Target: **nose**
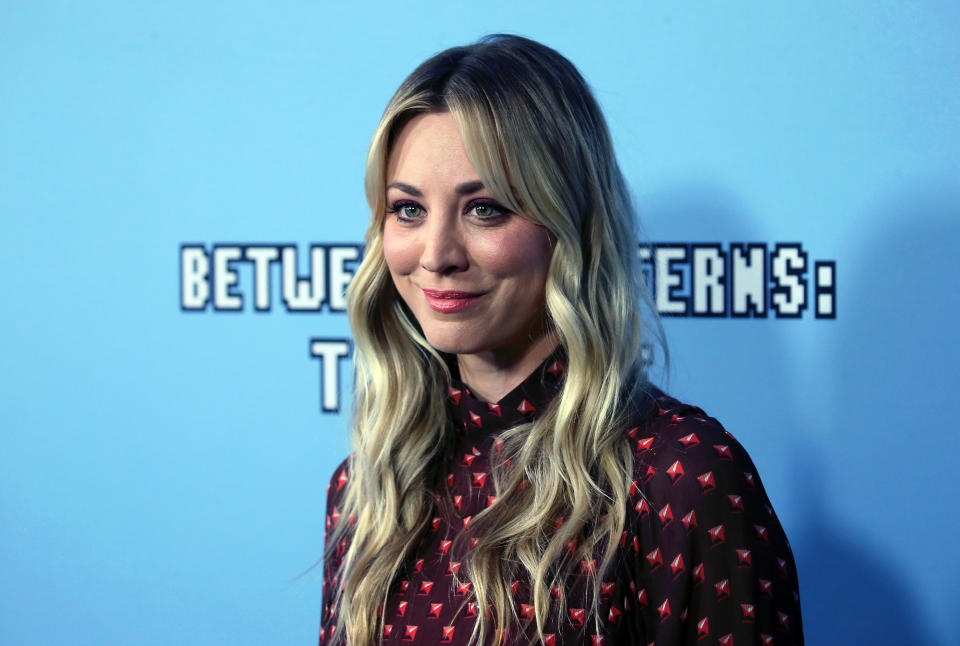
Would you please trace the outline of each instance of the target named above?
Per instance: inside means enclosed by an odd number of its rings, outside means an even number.
[[[469,265],[467,252],[456,217],[435,217],[427,221],[421,230],[424,237],[420,263],[421,267],[429,272],[447,275],[465,270]]]

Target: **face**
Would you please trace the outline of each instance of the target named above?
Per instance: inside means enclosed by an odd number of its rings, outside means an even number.
[[[416,317],[430,345],[441,351],[460,355],[486,353],[515,353],[531,344],[541,330],[545,313],[545,283],[553,245],[546,229],[502,207],[483,185],[468,157],[455,120],[449,113],[429,113],[416,116],[404,127],[395,141],[387,166],[387,211],[383,234],[384,255],[396,289]]]

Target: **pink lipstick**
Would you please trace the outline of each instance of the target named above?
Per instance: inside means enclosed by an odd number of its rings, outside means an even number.
[[[430,308],[441,313],[452,313],[461,311],[468,307],[478,300],[484,294],[452,290],[448,291],[436,290],[422,288],[427,303]]]

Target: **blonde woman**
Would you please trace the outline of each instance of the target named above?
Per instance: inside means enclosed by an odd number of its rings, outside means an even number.
[[[349,289],[349,313],[356,343],[356,394],[351,457],[335,471],[328,493],[321,644],[669,644],[802,644],[797,579],[790,547],[747,453],[715,420],[665,395],[646,380],[640,359],[644,291],[638,270],[634,212],[600,110],[578,71],[556,51],[528,39],[500,35],[445,51],[426,61],[406,79],[388,104],[369,150],[365,187],[372,212],[364,259]]]

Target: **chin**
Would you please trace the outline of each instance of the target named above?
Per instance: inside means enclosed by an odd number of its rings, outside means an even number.
[[[496,345],[496,340],[491,339],[485,330],[470,325],[454,324],[421,326],[421,329],[428,343],[436,350],[450,354],[473,354],[489,350],[491,345]]]
[[[440,352],[457,355],[462,354],[472,354],[481,351],[481,347],[474,342],[470,342],[465,338],[452,338],[447,335],[433,335],[427,334],[425,336],[429,344],[435,349]]]

